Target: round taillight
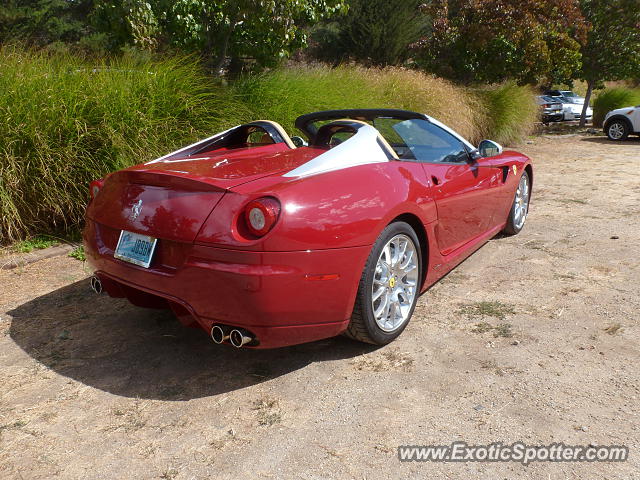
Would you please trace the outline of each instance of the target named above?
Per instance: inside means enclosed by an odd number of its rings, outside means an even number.
[[[277,221],[280,213],[280,204],[275,198],[265,197],[250,202],[245,209],[244,215],[246,224],[251,233],[259,237],[263,236],[271,230]]]

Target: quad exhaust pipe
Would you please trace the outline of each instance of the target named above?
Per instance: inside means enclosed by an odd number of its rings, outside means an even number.
[[[215,344],[221,344],[229,341],[235,348],[240,348],[249,343],[254,341],[255,337],[249,332],[243,329],[237,328],[233,328],[223,325],[214,325],[211,330],[210,335]]]
[[[250,333],[242,329],[233,329],[230,333],[229,338],[232,345],[237,348],[240,348],[246,344],[252,342],[253,338]]]
[[[103,292],[103,288],[102,283],[99,277],[95,276],[92,276],[90,280],[90,284],[91,288],[96,294],[100,294]]]
[[[211,337],[215,344],[219,344],[223,343],[229,339],[229,332],[228,328],[226,328],[220,325],[214,325],[211,330]]]

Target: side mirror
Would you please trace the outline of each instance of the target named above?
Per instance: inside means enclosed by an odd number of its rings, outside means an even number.
[[[482,140],[478,146],[478,150],[479,154],[483,157],[490,157],[494,156],[499,155],[503,152],[503,147],[499,144],[491,140]]]
[[[291,137],[292,142],[296,147],[297,148],[305,146],[308,146],[308,144],[302,137],[298,136],[295,136]]]

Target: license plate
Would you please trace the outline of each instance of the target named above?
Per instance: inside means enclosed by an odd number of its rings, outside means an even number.
[[[114,257],[137,265],[145,268],[149,268],[157,241],[157,239],[152,237],[122,230],[120,236],[116,249],[114,253]]]

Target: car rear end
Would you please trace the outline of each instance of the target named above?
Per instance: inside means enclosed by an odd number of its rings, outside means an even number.
[[[563,120],[563,103],[551,97],[546,96],[542,96],[537,98],[541,108],[541,118],[543,123],[555,122]]]
[[[240,169],[229,169],[231,154],[222,159],[142,166],[114,173],[103,181],[93,182],[83,235],[87,259],[96,274],[91,283],[96,291],[104,291],[113,297],[127,298],[134,305],[153,308],[171,308],[183,325],[202,328],[208,333],[222,331],[222,341],[232,342],[234,330],[240,346],[270,348],[306,342],[337,335],[346,328],[363,257],[367,254],[366,248],[350,249],[347,256],[342,249],[282,251],[264,251],[259,240],[278,228],[277,221],[287,212],[281,212],[277,199],[268,196],[239,193],[234,187],[252,182],[291,168],[311,157],[301,151],[297,158],[282,152],[272,158],[257,155],[254,160],[243,159]],[[224,175],[210,173],[215,168],[226,168]]]

